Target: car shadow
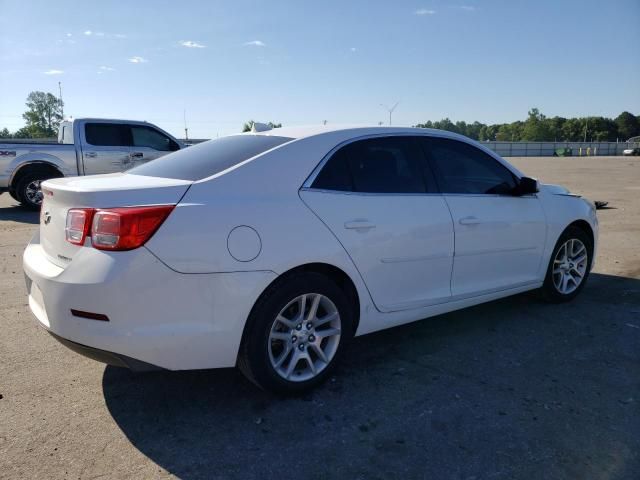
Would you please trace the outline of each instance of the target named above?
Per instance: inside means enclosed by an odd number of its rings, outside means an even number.
[[[0,221],[11,221],[28,224],[39,224],[39,212],[26,209],[22,207],[16,202],[14,206],[0,207]]]
[[[233,369],[137,374],[114,367],[105,367],[102,391],[110,414],[133,445],[154,462],[180,478],[396,478],[539,477],[542,468],[549,477],[590,478],[615,468],[620,472],[639,467],[636,406],[630,392],[637,392],[640,372],[640,279],[594,274],[580,297],[568,304],[546,305],[533,294],[524,294],[354,339],[334,376],[316,390],[299,397],[281,398],[259,390]]]

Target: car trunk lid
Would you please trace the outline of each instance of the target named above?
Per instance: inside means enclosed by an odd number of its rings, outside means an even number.
[[[193,182],[189,181],[118,173],[113,174],[53,179],[42,183],[43,201],[40,217],[40,241],[44,251],[52,263],[64,268],[72,261],[75,254],[83,247],[66,241],[65,232],[67,213],[71,208],[108,208],[155,205],[176,205]],[[84,245],[90,245],[91,240],[87,239]]]

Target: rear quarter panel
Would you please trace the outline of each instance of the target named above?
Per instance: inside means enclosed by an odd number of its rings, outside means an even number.
[[[293,268],[310,263],[325,263],[343,270],[353,281],[359,294],[362,310],[370,308],[370,296],[351,259],[333,234],[299,198],[299,189],[312,170],[335,144],[333,139],[313,137],[289,143],[286,149],[280,148],[262,155],[238,168],[210,179],[193,184],[185,196],[160,229],[145,246],[170,268],[183,273],[211,273],[253,271],[271,271],[279,275]],[[228,252],[229,233],[237,226],[249,226],[259,234],[260,250],[258,256],[250,261],[238,261]]]

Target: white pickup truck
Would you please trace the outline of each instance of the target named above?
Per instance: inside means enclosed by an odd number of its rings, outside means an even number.
[[[183,143],[153,124],[138,121],[84,118],[61,122],[59,129],[58,143],[19,143],[8,141],[0,141],[0,193],[7,192],[24,206],[33,209],[38,209],[42,201],[40,183],[47,179],[61,177],[110,173],[123,171],[171,152],[186,147]]]

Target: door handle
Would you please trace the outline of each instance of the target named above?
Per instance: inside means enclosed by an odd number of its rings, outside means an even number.
[[[344,227],[345,229],[368,230],[376,227],[376,225],[366,220],[352,220],[354,221],[349,221],[344,223]]]
[[[143,153],[141,152],[134,152],[130,154],[131,159],[132,158],[143,158]]]
[[[477,217],[473,216],[467,216],[469,217],[464,217],[460,219],[459,220],[459,224],[464,225],[473,225],[480,224],[481,222]]]
[[[85,157],[91,158],[95,158],[97,155],[97,153],[95,152],[85,152]]]

